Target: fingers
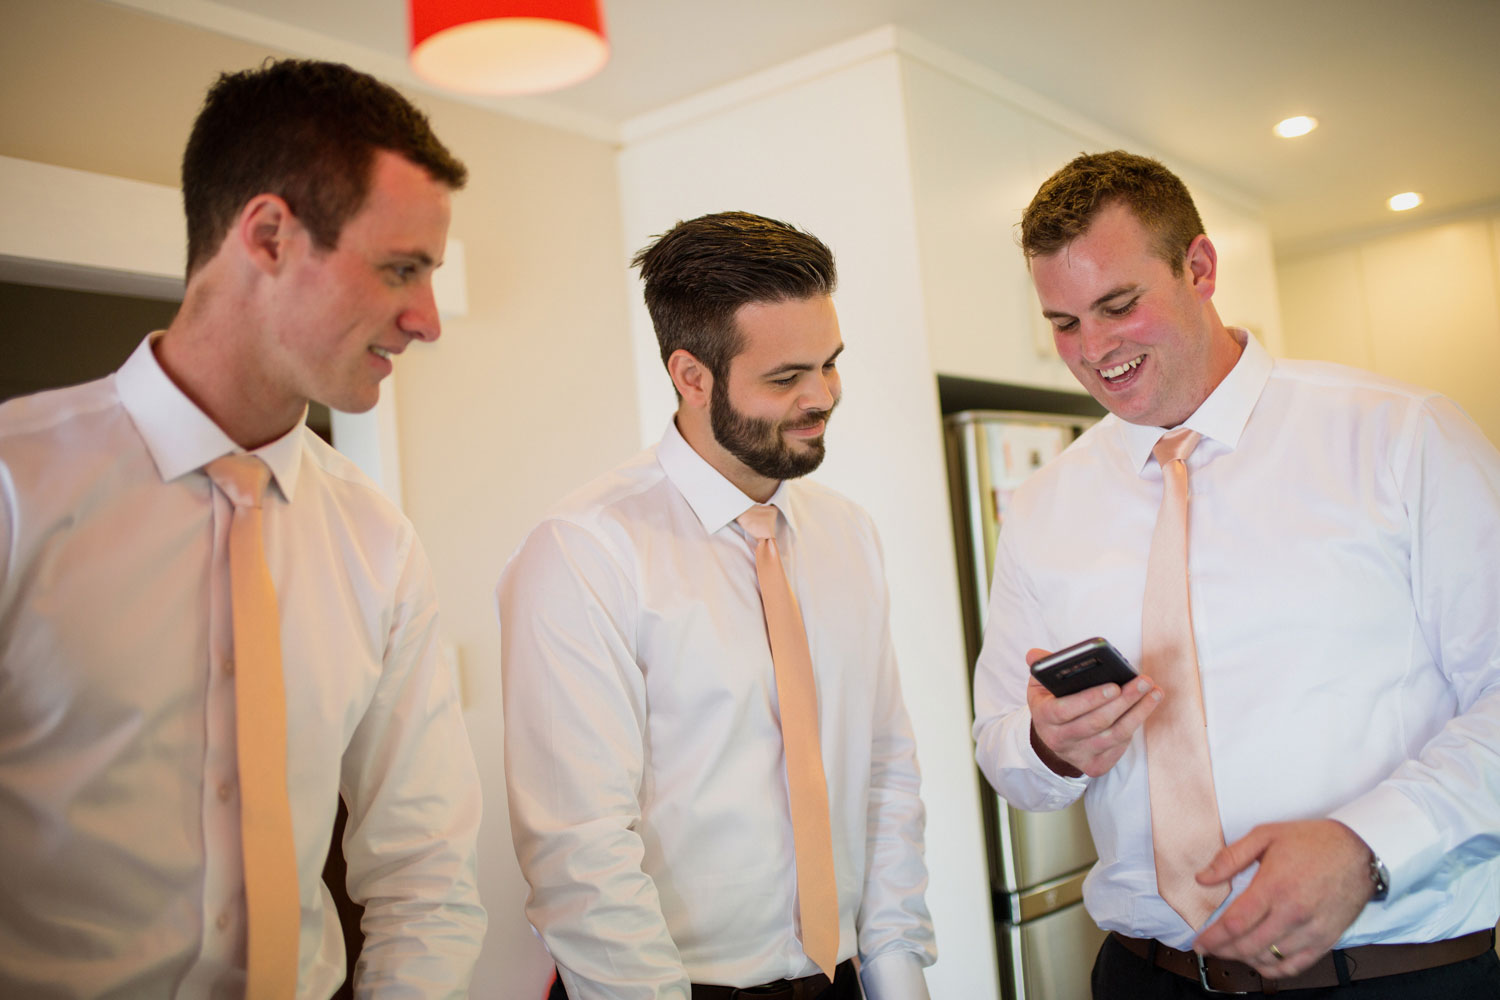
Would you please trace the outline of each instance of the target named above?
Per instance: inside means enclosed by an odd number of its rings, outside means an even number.
[[[1122,733],[1127,741],[1143,725],[1146,719],[1156,708],[1163,698],[1163,692],[1147,678],[1140,678],[1126,686],[1136,688],[1138,697],[1128,710],[1121,715],[1113,727],[1118,732]]]
[[[1161,694],[1148,678],[1138,678],[1122,688],[1114,684],[1101,685],[1060,698],[1054,696],[1033,679],[1029,682],[1027,696],[1036,735],[1054,755],[1085,774],[1097,776],[1106,772],[1123,754],[1134,734],[1160,701]]]
[[[1086,729],[1090,735],[1100,732],[1112,725],[1154,687],[1149,678],[1138,678],[1123,688],[1113,683],[1102,684],[1062,697],[1055,696],[1033,678],[1028,681],[1027,699],[1034,717],[1040,715],[1045,724],[1063,726],[1081,721],[1093,713],[1100,712],[1086,721],[1080,731]],[[1124,699],[1116,701],[1122,693],[1126,695]]]
[[[1260,917],[1229,943],[1209,950],[1202,947],[1203,935],[1195,945],[1196,949],[1221,957],[1245,962],[1266,978],[1289,978],[1305,970],[1325,954],[1332,945],[1324,940],[1310,915],[1300,919],[1283,919],[1288,916],[1274,906],[1259,908]],[[1215,927],[1231,915],[1227,909]]]
[[[1270,838],[1270,826],[1259,826],[1245,836],[1221,849],[1206,868],[1196,874],[1197,882],[1206,885],[1225,882],[1259,859],[1267,848]]]
[[[1310,965],[1326,951],[1315,934],[1309,933],[1306,919],[1294,920],[1292,914],[1277,907],[1267,893],[1248,889],[1217,920],[1200,934],[1194,945],[1196,951],[1250,964],[1265,978],[1282,978],[1295,975]],[[1280,953],[1280,959],[1272,949],[1273,944]]]
[[[1302,971],[1333,947],[1369,899],[1367,846],[1346,827],[1327,819],[1262,825],[1223,850],[1197,877],[1204,884],[1225,880],[1258,860],[1261,866],[1245,890],[1194,942],[1195,951],[1248,963],[1264,976],[1286,978]],[[1272,946],[1284,957],[1277,959]]]

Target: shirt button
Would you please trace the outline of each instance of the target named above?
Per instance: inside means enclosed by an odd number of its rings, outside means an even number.
[[[228,927],[231,920],[227,911],[220,913],[215,922],[217,929],[224,932]]]
[[[229,676],[233,676],[235,672],[235,665],[233,659],[226,659],[223,666],[224,673]]]
[[[230,798],[232,794],[232,788],[230,782],[221,782],[218,787],[217,792],[219,800],[226,803]]]

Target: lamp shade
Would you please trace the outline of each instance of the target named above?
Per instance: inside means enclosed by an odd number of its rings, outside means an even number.
[[[598,0],[409,0],[411,37],[410,61],[415,74],[435,85],[467,93],[505,95],[536,93],[562,88],[590,77],[605,65],[609,51]]]

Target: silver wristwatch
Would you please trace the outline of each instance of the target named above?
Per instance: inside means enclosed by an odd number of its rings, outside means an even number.
[[[1388,869],[1380,859],[1372,854],[1369,864],[1369,871],[1372,884],[1372,890],[1371,901],[1380,902],[1387,900],[1389,892],[1390,877]]]

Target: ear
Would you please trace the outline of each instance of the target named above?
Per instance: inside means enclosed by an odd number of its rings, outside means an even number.
[[[283,199],[273,194],[261,194],[251,199],[242,209],[229,238],[235,241],[246,258],[258,269],[268,274],[276,274],[284,266],[291,237],[301,231],[301,226]]]
[[[1217,252],[1207,235],[1200,234],[1193,240],[1188,249],[1186,257],[1186,270],[1196,293],[1204,302],[1211,298],[1216,286]]]
[[[678,394],[686,405],[697,408],[708,408],[714,377],[705,364],[685,349],[677,349],[667,359],[667,369]]]

